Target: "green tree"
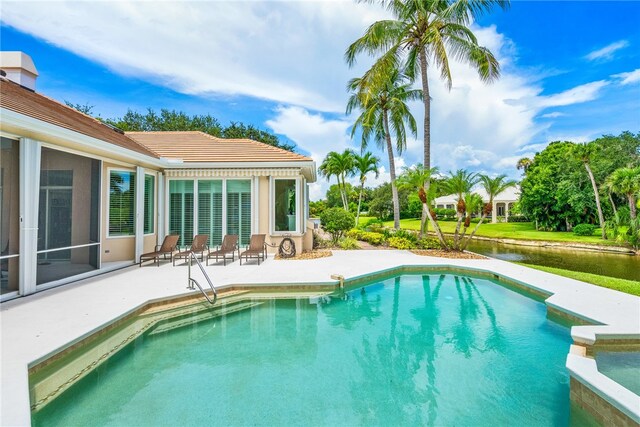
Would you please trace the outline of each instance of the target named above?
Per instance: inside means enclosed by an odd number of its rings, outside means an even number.
[[[406,77],[396,69],[386,75],[385,79],[375,80],[360,78],[352,79],[347,86],[352,93],[347,104],[347,115],[356,109],[361,112],[353,126],[351,135],[353,139],[357,130],[361,129],[362,137],[361,146],[363,151],[372,139],[382,150],[386,149],[388,155],[394,213],[394,228],[399,230],[400,208],[396,180],[394,153],[392,141],[392,134],[396,142],[396,149],[399,156],[406,147],[406,127],[415,137],[417,133],[417,126],[414,118],[411,114],[407,103],[421,98],[421,92],[412,88]]]
[[[107,123],[124,131],[200,131],[216,137],[221,137],[233,139],[250,139],[290,151],[295,151],[295,145],[282,141],[275,135],[269,132],[256,128],[252,125],[246,125],[241,123],[233,122],[227,127],[222,126],[216,118],[208,114],[202,115],[189,115],[185,112],[166,109],[161,109],[159,113],[149,107],[146,113],[140,113],[129,109],[122,117],[103,120]]]
[[[493,206],[493,202],[496,196],[506,190],[517,185],[515,181],[507,179],[506,175],[500,175],[494,178],[492,178],[487,175],[481,174],[479,177],[479,181],[482,187],[488,195],[489,199],[488,203],[485,204],[482,210],[482,215],[479,221],[467,240],[462,245],[462,250],[465,250],[471,240],[484,221],[492,212]]]
[[[65,100],[64,102],[67,106],[76,110],[84,114],[91,116],[93,116],[93,110],[95,106],[87,103],[83,104],[75,103]],[[99,115],[97,118],[100,120]]]
[[[379,175],[378,169],[380,160],[370,152],[367,152],[362,155],[354,154],[354,161],[355,169],[359,175],[360,187],[357,210],[356,221],[356,226],[359,225],[359,220],[362,201],[366,179],[366,175],[370,172],[374,172],[377,179]]]
[[[470,205],[468,209],[465,201],[470,200],[464,196],[471,193],[473,188],[479,182],[479,176],[464,169],[460,169],[455,172],[449,172],[449,176],[445,183],[445,187],[448,191],[448,193],[457,195],[457,208],[456,206],[457,220],[456,227],[454,232],[453,249],[459,249],[461,240],[460,229],[464,220],[465,230],[465,234],[468,224],[465,220],[468,210],[476,207]],[[473,199],[474,203],[477,200]]]
[[[320,216],[322,228],[332,236],[332,241],[334,245],[343,237],[345,232],[354,227],[355,221],[353,214],[340,208],[328,208]]]
[[[633,168],[620,168],[613,172],[608,179],[609,185],[613,192],[626,196],[628,201],[631,221],[635,221],[637,217],[637,199],[640,194],[640,166]]]
[[[592,158],[596,156],[598,146],[592,142],[587,144],[576,144],[573,148],[573,153],[575,157],[583,163],[590,180],[592,186],[597,209],[599,224],[601,228],[601,236],[605,241],[607,238],[607,233],[602,208],[600,201],[598,185],[596,183],[595,178],[590,165]]]
[[[346,191],[346,177],[353,176],[355,167],[354,162],[354,152],[348,149],[341,153],[333,151],[329,152],[318,169],[319,173],[329,180],[332,176],[336,177],[340,191],[343,207],[345,211],[349,211],[349,203]]]

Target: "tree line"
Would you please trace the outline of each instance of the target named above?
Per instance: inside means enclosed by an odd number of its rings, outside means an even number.
[[[149,107],[146,112],[142,113],[129,109],[122,117],[110,118],[103,118],[98,115],[96,119],[127,132],[142,131],[200,131],[216,137],[232,139],[251,139],[289,151],[296,152],[296,145],[284,140],[269,131],[260,129],[251,124],[245,124],[241,122],[232,122],[226,126],[222,125],[215,117],[209,114],[197,115],[190,115],[182,111],[163,109],[157,112]],[[92,117],[94,106],[86,104],[75,104],[65,100],[66,105]]]

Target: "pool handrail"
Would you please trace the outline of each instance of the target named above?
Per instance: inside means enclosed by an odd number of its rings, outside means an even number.
[[[217,300],[218,295],[216,290],[211,281],[209,276],[193,251],[190,251],[188,256],[189,260],[188,265],[188,278],[187,289],[195,289],[194,284],[198,287],[201,292],[205,297],[210,304],[214,305]],[[200,269],[209,285],[212,291],[213,295],[213,301],[209,296],[204,290],[198,282],[198,281],[191,277],[191,268],[193,259]]]

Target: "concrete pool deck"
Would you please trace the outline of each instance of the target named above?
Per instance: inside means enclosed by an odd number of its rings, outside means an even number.
[[[110,321],[136,309],[148,301],[192,293],[186,289],[187,275],[186,263],[172,267],[168,261],[159,267],[149,264],[142,267],[135,266],[91,278],[0,304],[1,385],[0,426],[30,425],[28,366],[77,339],[98,330]],[[254,263],[240,265],[237,261],[225,267],[221,265],[204,266],[217,288],[233,285],[288,284],[317,284],[338,283],[329,277],[335,273],[347,279],[402,266],[463,267],[494,274],[512,280],[541,293],[552,294],[546,301],[547,305],[570,315],[603,325],[572,327],[574,341],[591,345],[596,339],[609,338],[640,339],[640,298],[622,293],[495,259],[473,260],[448,259],[420,256],[407,251],[391,250],[361,250],[357,251],[334,251],[334,256],[311,260],[282,261],[273,259],[272,254],[261,266]],[[640,399],[633,401],[633,396],[621,396],[622,403],[640,416]],[[194,277],[199,278],[201,273],[194,269]]]

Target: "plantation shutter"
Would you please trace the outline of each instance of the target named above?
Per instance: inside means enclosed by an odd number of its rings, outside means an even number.
[[[144,186],[144,233],[149,234],[154,233],[154,212],[155,204],[154,206],[155,190],[155,177],[150,175],[145,175]]]
[[[193,239],[193,208],[194,196],[193,194],[194,182],[190,180],[170,180],[169,199],[169,234],[180,234],[179,245],[190,245]]]
[[[135,172],[111,171],[109,178],[109,223],[108,228],[110,236],[125,236],[134,235],[135,229],[135,214],[134,210],[135,198]]]
[[[222,180],[200,180],[198,183],[198,234],[207,234],[212,245],[221,245],[223,235],[222,224]]]
[[[227,180],[227,234],[238,234],[240,245],[246,245],[249,243],[251,232],[251,180]]]

